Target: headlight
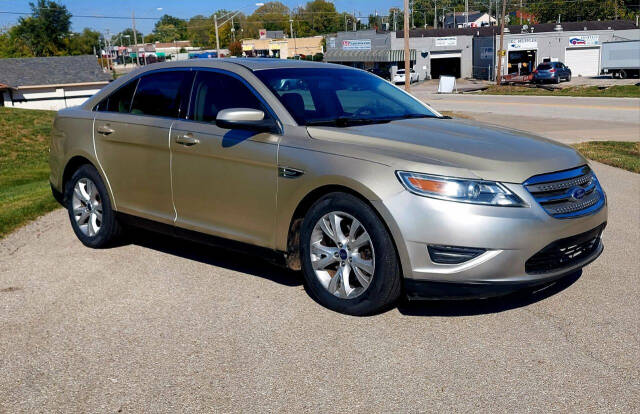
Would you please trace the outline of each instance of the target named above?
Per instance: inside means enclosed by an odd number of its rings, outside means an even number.
[[[429,175],[402,171],[398,171],[397,176],[408,191],[418,195],[452,201],[477,204],[501,206],[522,207],[527,206],[524,201],[500,183],[487,181],[460,179]]]

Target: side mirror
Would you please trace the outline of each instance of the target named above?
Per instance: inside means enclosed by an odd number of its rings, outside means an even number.
[[[271,119],[265,119],[265,115],[263,111],[249,108],[231,108],[219,111],[216,118],[216,125],[221,128],[228,129],[242,129],[260,132],[274,132],[276,129],[276,123]]]

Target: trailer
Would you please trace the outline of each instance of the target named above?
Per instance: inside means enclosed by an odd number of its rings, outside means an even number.
[[[615,78],[625,78],[638,77],[640,74],[640,40],[634,40],[632,41],[624,41],[604,42],[602,45],[601,62],[602,74],[610,74]]]

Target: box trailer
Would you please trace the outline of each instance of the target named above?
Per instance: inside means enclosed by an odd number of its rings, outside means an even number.
[[[604,42],[602,45],[601,62],[602,74],[610,74],[615,78],[623,78],[638,77],[640,73],[640,40],[624,41]]]

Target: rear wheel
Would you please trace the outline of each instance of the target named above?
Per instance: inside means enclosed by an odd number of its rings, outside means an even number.
[[[301,230],[301,253],[303,274],[310,292],[318,302],[330,309],[343,313],[355,315],[363,315],[372,314],[386,309],[397,300],[401,292],[401,275],[399,263],[390,235],[372,208],[356,197],[345,193],[331,193],[315,203],[305,217]]]
[[[115,213],[112,209],[108,193],[100,176],[93,166],[87,164],[80,167],[66,184],[65,197],[69,216],[73,230],[80,241],[88,247],[99,248],[107,246],[115,240],[121,234],[121,228],[115,217]]]

